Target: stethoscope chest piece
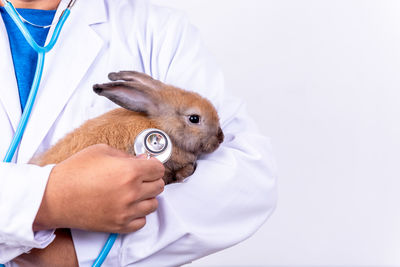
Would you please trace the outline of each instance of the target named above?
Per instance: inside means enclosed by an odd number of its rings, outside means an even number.
[[[170,139],[168,135],[164,132],[158,129],[151,128],[143,131],[136,137],[134,144],[134,151],[136,155],[145,154],[149,157],[155,157],[163,163],[167,162],[171,156],[172,152],[172,144]]]

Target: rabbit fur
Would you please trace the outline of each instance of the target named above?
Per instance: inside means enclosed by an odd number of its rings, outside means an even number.
[[[133,71],[123,71],[115,73],[109,73],[110,83],[98,84],[93,86],[94,91],[98,94],[107,98],[124,108],[118,108],[86,122],[81,126],[67,135],[44,153],[32,159],[31,163],[42,166],[61,162],[75,153],[89,146],[96,144],[107,144],[115,148],[134,155],[133,146],[136,136],[142,131],[148,128],[159,128],[168,134],[173,144],[173,151],[170,159],[164,165],[166,170],[164,177],[166,184],[183,180],[194,172],[197,158],[202,154],[210,153],[216,150],[223,141],[224,136],[220,126],[217,112],[211,102],[196,93],[177,88],[163,83],[145,74]],[[193,123],[191,116],[199,116],[198,123]]]

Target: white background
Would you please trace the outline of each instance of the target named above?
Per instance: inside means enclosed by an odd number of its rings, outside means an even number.
[[[195,262],[191,266],[270,266],[274,265],[305,266],[315,265],[364,266],[400,265],[400,28],[400,1],[332,0],[156,0],[159,4],[172,6],[186,11],[190,19],[202,32],[204,39],[225,72],[228,89],[248,101],[249,111],[259,123],[261,131],[272,138],[280,171],[279,184],[280,199],[277,210],[267,223],[250,239],[237,246]]]

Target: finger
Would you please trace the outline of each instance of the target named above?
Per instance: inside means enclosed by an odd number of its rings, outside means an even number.
[[[161,179],[151,182],[146,182],[142,184],[141,189],[142,195],[135,201],[137,202],[142,201],[148,199],[154,198],[160,194],[164,191],[165,183],[163,179]]]
[[[137,157],[135,158],[140,159],[147,159],[148,157],[148,155],[146,154],[140,154],[135,156]]]
[[[146,218],[144,217],[139,217],[141,218],[136,218],[131,221],[127,226],[120,230],[115,232],[122,234],[126,234],[129,233],[134,232],[144,227],[146,223]]]
[[[136,219],[142,217],[144,217],[157,210],[158,206],[158,200],[155,198],[150,198],[152,199],[148,199],[138,202],[134,205],[129,208],[131,210],[129,210],[132,215],[128,217],[128,221]]]
[[[162,163],[158,160],[153,158],[149,159],[137,158],[133,158],[129,159],[129,164],[132,164],[133,170],[135,173],[135,175],[139,176],[142,182],[150,182],[155,181],[160,179],[164,176],[165,170],[165,169]]]

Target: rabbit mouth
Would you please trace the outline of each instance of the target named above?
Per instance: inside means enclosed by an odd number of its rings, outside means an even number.
[[[203,146],[202,147],[202,152],[204,153],[208,153],[206,154],[214,152],[219,146],[221,144],[220,140],[216,138],[212,138],[213,140],[207,144]]]
[[[200,147],[201,153],[211,153],[215,151],[220,145],[224,140],[224,135],[221,128],[219,128],[217,134],[213,136],[209,137],[205,143],[200,144]]]
[[[220,145],[224,140],[224,134],[221,128],[219,127],[217,135],[217,138]]]

